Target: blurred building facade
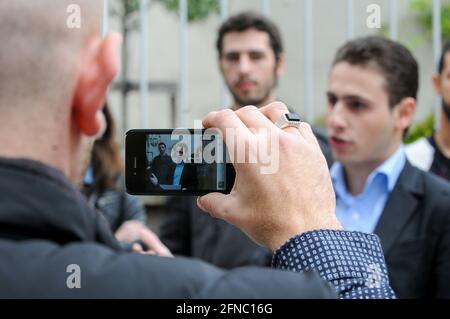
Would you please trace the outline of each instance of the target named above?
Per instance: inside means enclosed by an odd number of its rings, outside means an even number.
[[[263,11],[263,5],[270,5],[269,17],[278,24],[282,32],[287,58],[287,69],[285,75],[280,79],[277,97],[299,113],[305,116],[305,93],[307,89],[305,83],[305,29],[304,18],[305,0],[228,0],[228,13],[233,14],[246,10]],[[218,67],[215,45],[217,30],[222,20],[219,14],[212,14],[203,21],[190,23],[187,29],[188,37],[188,88],[188,115],[185,126],[193,127],[194,121],[200,119],[209,112],[224,107],[224,92],[220,73]],[[322,123],[326,105],[325,93],[328,73],[336,49],[348,39],[348,0],[313,0],[311,4],[311,37],[313,58],[312,63],[313,78],[312,95],[313,114],[307,114],[316,124]],[[159,2],[151,0],[149,9],[148,32],[149,47],[148,60],[148,75],[151,82],[171,83],[178,87],[180,83],[180,29],[179,18],[176,12],[170,12]],[[431,85],[431,76],[435,68],[431,39],[427,38],[411,9],[410,0],[396,0],[398,40],[412,50],[420,65],[420,88],[418,108],[416,120],[420,120],[433,111],[434,97]],[[390,0],[357,0],[353,2],[354,37],[376,34],[389,36],[389,18]],[[174,115],[171,106],[173,102],[169,93],[162,91],[150,91],[148,102],[148,118],[149,128],[167,128],[180,125],[179,117],[180,95],[176,96]],[[139,84],[140,67],[139,58],[139,29],[130,33],[128,55],[129,79]],[[139,107],[140,95],[137,89],[129,94],[127,105],[127,129],[140,127],[142,115]],[[368,27],[366,21],[370,14],[366,10],[370,4],[377,4],[381,10],[382,29],[372,29]],[[119,123],[118,127],[122,128],[121,95],[118,90],[111,90],[109,97],[113,112]],[[120,21],[115,17],[110,17],[109,30],[120,31]]]

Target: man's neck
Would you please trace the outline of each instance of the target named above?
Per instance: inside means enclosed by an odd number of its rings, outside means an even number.
[[[75,161],[78,160],[71,155],[71,151],[77,141],[71,139],[67,130],[62,129],[71,124],[66,124],[61,120],[59,125],[55,124],[47,118],[41,118],[32,114],[28,114],[29,116],[22,115],[20,116],[12,112],[0,120],[0,156],[10,158],[23,158],[38,161],[61,171],[71,180],[75,173],[71,169],[71,160]],[[55,121],[61,117],[55,116]]]
[[[47,143],[40,138],[26,138],[21,135],[23,139],[22,141],[11,139],[7,140],[0,138],[0,156],[8,158],[22,158],[37,161],[62,171],[67,177],[71,177],[69,166],[63,161],[64,157],[62,155],[61,148],[56,143],[48,145]]]
[[[435,139],[440,151],[448,158],[450,158],[450,121],[442,111],[441,113],[440,126],[439,130],[435,133]]]
[[[360,165],[345,165],[343,167],[345,180],[348,191],[354,196],[356,196],[363,192],[364,188],[366,182],[368,177],[373,170],[373,169],[363,166],[365,165],[358,166]]]
[[[398,145],[393,151],[389,152],[387,156],[382,159],[368,162],[353,163],[343,164],[344,176],[347,188],[349,192],[354,196],[361,194],[364,190],[365,185],[368,178],[371,173],[377,168],[381,165],[395,153],[400,145]]]

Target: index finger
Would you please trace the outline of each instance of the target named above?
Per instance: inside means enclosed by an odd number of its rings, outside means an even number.
[[[203,119],[203,126],[206,128],[215,128],[219,130],[225,143],[232,162],[235,164],[236,154],[245,154],[245,148],[249,143],[252,138],[253,134],[247,126],[242,121],[235,112],[229,109],[210,113]],[[243,148],[238,150],[237,148]]]
[[[204,128],[217,128],[222,134],[225,138],[227,128],[228,129],[233,129],[241,131],[245,134],[251,134],[251,132],[248,128],[237,115],[235,112],[229,109],[223,110],[209,113],[202,121]]]

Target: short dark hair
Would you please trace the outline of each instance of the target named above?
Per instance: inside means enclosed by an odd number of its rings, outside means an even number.
[[[443,48],[439,62],[438,67],[438,73],[441,75],[445,67],[445,57],[447,53],[450,53],[450,41],[446,41],[443,47]]]
[[[270,44],[275,56],[276,61],[278,62],[283,52],[283,44],[280,32],[277,26],[267,18],[254,12],[248,11],[230,17],[223,23],[219,29],[216,45],[219,56],[220,58],[222,56],[223,44],[223,39],[226,34],[230,32],[242,32],[251,29],[255,29],[267,33],[270,39]]]
[[[164,142],[160,142],[159,144],[158,142],[158,147],[161,145],[163,145],[167,148],[166,144]]]
[[[338,50],[333,63],[333,66],[341,62],[346,62],[352,65],[369,66],[373,66],[381,72],[386,81],[386,88],[389,99],[389,103],[391,108],[398,104],[402,99],[408,97],[417,98],[417,93],[419,85],[419,70],[417,62],[409,50],[401,44],[385,38],[376,36],[371,36],[354,39],[348,42]]]

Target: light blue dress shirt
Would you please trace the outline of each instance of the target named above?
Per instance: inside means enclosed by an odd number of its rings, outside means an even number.
[[[354,230],[369,233],[373,233],[384,209],[386,202],[396,183],[400,174],[404,167],[406,162],[406,157],[403,144],[396,150],[396,152],[370,174],[365,184],[363,192],[354,197],[348,190],[346,183],[342,164],[338,162],[334,163],[331,169],[331,175],[336,195],[336,213],[339,220],[346,230]]]
[[[180,185],[181,178],[184,166],[184,162],[183,161],[176,165],[176,166],[173,177],[173,185]]]

